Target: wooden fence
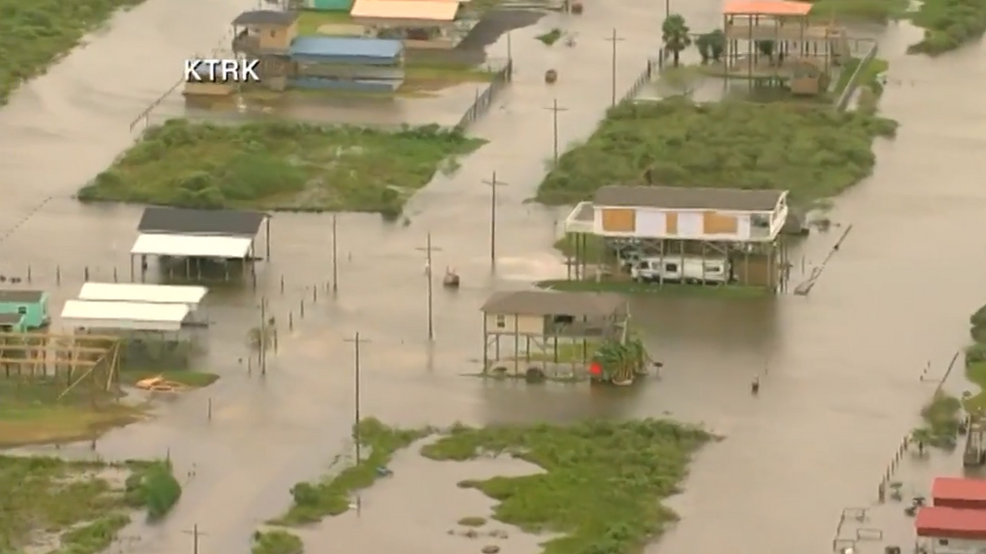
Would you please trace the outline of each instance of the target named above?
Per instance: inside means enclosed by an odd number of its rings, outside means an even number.
[[[488,111],[493,101],[501,91],[509,84],[512,79],[512,59],[509,59],[504,67],[495,73],[492,80],[484,91],[477,94],[473,103],[465,112],[459,122],[455,125],[454,129],[464,132],[469,126]]]
[[[648,59],[645,68],[638,76],[623,96],[621,102],[632,100],[639,92],[642,87],[653,80],[655,73],[660,74],[663,68],[664,57],[662,49],[657,59]]]
[[[862,58],[853,73],[850,77],[845,87],[834,103],[834,108],[838,111],[842,111],[846,110],[851,99],[859,86],[859,81],[868,66],[875,58],[878,51],[878,45],[873,41],[869,49]]]

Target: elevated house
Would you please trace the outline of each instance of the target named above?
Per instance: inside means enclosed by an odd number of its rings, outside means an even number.
[[[592,202],[583,202],[576,206],[566,219],[565,229],[568,236],[575,241],[576,258],[583,260],[582,267],[576,267],[576,277],[584,276],[587,238],[593,236],[611,244],[632,243],[638,246],[644,256],[659,259],[661,264],[684,265],[684,259],[697,256],[729,260],[731,280],[741,284],[762,286],[777,289],[784,283],[786,253],[779,236],[788,216],[787,191],[775,190],[750,190],[719,188],[692,188],[653,186],[607,186],[599,189]]]
[[[295,73],[290,54],[291,45],[298,35],[297,13],[277,10],[254,10],[242,13],[232,21],[234,39],[231,45],[233,52],[238,56],[252,60],[259,60],[258,74],[266,87],[272,90],[281,91],[287,87],[287,79]]]
[[[794,94],[816,95],[827,89],[833,67],[844,63],[850,58],[850,48],[845,28],[837,25],[833,22],[823,23],[809,17],[813,7],[813,3],[782,0],[729,0],[723,10],[723,27],[726,40],[723,69],[724,76],[773,81],[789,88]]]
[[[49,306],[49,296],[47,292],[36,290],[11,290],[0,290],[0,316],[4,316],[0,325],[10,327],[12,331],[29,330],[47,327],[50,323]]]
[[[484,342],[484,371],[512,368],[514,373],[529,372],[533,369],[546,373],[549,366],[568,365],[574,370],[588,366],[593,354],[590,341],[597,344],[604,340],[623,340],[630,316],[627,300],[618,294],[586,292],[562,292],[539,290],[495,292],[482,306]],[[562,355],[563,346],[568,355]]]
[[[400,39],[408,49],[453,49],[465,38],[478,23],[478,18],[465,8],[465,3],[458,0],[355,0],[350,15],[354,22],[364,26],[370,34],[379,38]]]

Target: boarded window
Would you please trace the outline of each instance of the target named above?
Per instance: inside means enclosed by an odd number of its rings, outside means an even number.
[[[496,327],[499,329],[503,329],[506,327],[505,322],[505,316],[503,315],[496,315],[495,320]]]
[[[667,212],[665,217],[666,223],[666,234],[669,236],[674,236],[678,234],[678,214],[675,212]]]
[[[602,226],[604,231],[632,233],[636,230],[636,211],[632,209],[602,209]]]
[[[703,221],[703,226],[704,234],[709,235],[725,234],[730,235],[735,235],[738,231],[738,221],[737,217],[730,215],[725,215],[712,211],[704,212]]]

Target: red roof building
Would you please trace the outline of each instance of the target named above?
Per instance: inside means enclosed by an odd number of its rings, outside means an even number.
[[[934,480],[932,488],[932,504],[936,507],[944,507],[969,510],[986,510],[986,480],[949,477],[939,477]]]
[[[920,509],[917,514],[915,522],[915,528],[917,536],[938,539],[986,540],[986,511],[978,510],[959,509],[946,507],[931,506]]]

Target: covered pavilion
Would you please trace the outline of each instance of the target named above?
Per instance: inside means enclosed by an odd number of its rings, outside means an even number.
[[[254,262],[263,259],[270,260],[270,217],[267,213],[246,211],[193,209],[160,207],[147,207],[144,212],[138,225],[138,236],[131,249],[130,280],[134,280],[134,256],[141,256],[141,275],[143,280],[146,274],[146,256],[155,256],[159,258],[184,258],[186,276],[191,278],[193,262],[198,267],[201,259],[216,259],[224,261],[239,260],[255,274]],[[255,258],[255,241],[264,225],[265,245],[264,258]]]

